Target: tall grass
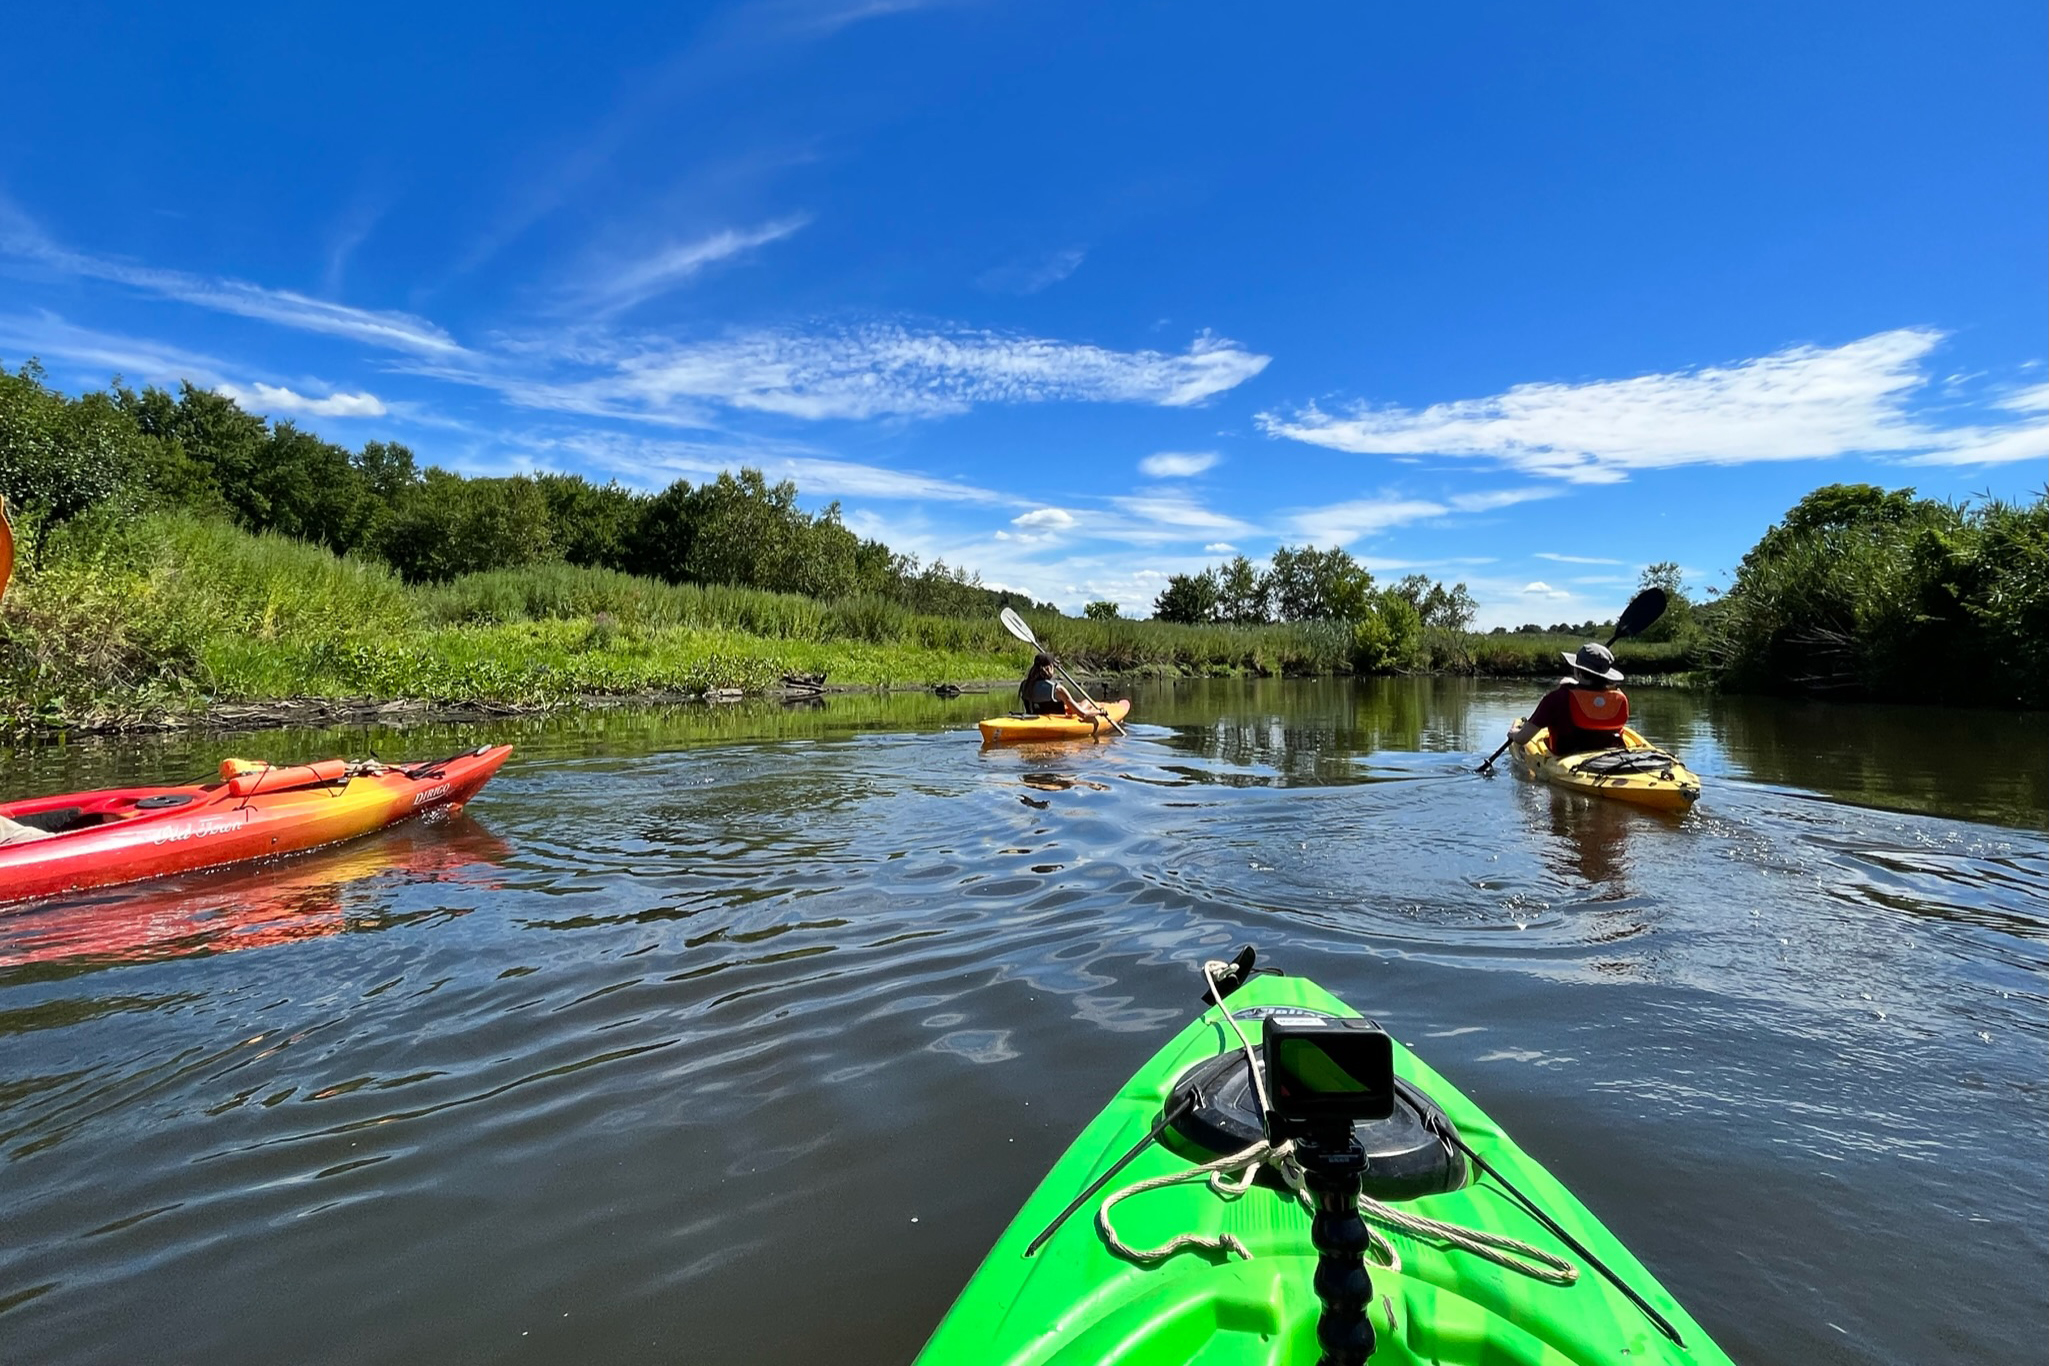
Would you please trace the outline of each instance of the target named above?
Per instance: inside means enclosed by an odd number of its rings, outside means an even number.
[[[429,619],[450,625],[477,625],[607,617],[624,629],[672,627],[739,632],[771,640],[818,643],[853,642],[959,655],[1002,657],[1006,673],[1020,667],[1020,646],[992,616],[958,617],[915,613],[888,599],[870,596],[821,601],[796,595],[714,585],[670,585],[613,571],[555,563],[465,576],[445,585],[416,590]],[[1348,660],[1349,633],[1330,623],[1189,626],[1149,621],[1075,619],[1042,615],[1027,617],[1041,641],[1074,666],[1116,672],[1319,674],[1341,670]]]
[[[921,614],[880,596],[827,601],[737,587],[670,585],[609,570],[550,563],[468,576],[437,587],[409,587],[381,564],[341,558],[307,543],[172,512],[130,521],[81,522],[42,542],[25,535],[21,570],[0,611],[0,729],[121,724],[192,711],[209,703],[305,696],[548,704],[586,694],[696,693],[712,688],[766,689],[786,673],[824,674],[842,684],[895,685],[1013,678],[1024,668],[1024,647],[993,618]],[[1034,615],[1038,637],[1078,673],[1310,676],[1349,672],[1363,656],[1358,633],[1343,623],[1201,626]],[[1430,632],[1374,659],[1387,668],[1555,674],[1557,653],[1578,640]],[[1661,647],[1624,648],[1623,667],[1643,669]]]

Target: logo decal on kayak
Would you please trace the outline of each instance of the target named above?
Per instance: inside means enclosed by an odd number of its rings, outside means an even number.
[[[235,832],[240,828],[241,822],[231,817],[216,817],[203,818],[190,824],[166,829],[152,834],[152,843],[158,845]]]
[[[415,794],[412,800],[412,806],[416,808],[445,797],[452,791],[452,783],[442,783]]]

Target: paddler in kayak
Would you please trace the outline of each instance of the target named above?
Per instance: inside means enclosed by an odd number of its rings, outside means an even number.
[[[1055,675],[1056,665],[1053,655],[1042,651],[1036,654],[1032,666],[1018,688],[1024,711],[1031,715],[1066,715],[1081,718],[1094,718],[1102,715],[1101,709],[1087,703],[1077,702]]]
[[[1624,746],[1623,729],[1629,717],[1628,701],[1619,686],[1625,676],[1615,668],[1611,650],[1598,643],[1588,642],[1576,654],[1562,653],[1574,672],[1546,695],[1528,717],[1509,728],[1510,744],[1523,745],[1539,730],[1548,728],[1552,752],[1559,757]]]

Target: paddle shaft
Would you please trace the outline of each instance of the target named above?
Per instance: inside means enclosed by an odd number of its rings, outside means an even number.
[[[4,598],[13,567],[14,557],[14,544],[12,530],[5,497],[0,495],[0,598]]]
[[[1120,723],[1091,698],[1078,682],[1056,659],[1055,668],[1087,705],[1095,709],[1097,713],[1110,722],[1120,735],[1128,733]]]

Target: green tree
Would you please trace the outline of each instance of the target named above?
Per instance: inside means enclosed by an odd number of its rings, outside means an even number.
[[[1093,620],[1114,620],[1120,618],[1120,610],[1117,602],[1108,600],[1097,600],[1086,603],[1084,609],[1084,617]]]
[[[1464,582],[1448,588],[1441,582],[1420,574],[1411,574],[1398,581],[1389,591],[1404,599],[1414,608],[1420,625],[1425,628],[1463,632],[1469,626],[1478,607]]]
[[[121,492],[139,457],[140,435],[104,394],[73,401],[43,385],[41,369],[32,362],[11,375],[0,370],[0,491],[14,508],[25,510],[52,526],[72,519]]]
[[[629,547],[642,516],[647,499],[612,482],[600,487],[577,475],[546,473],[535,476],[534,481],[548,503],[552,540],[557,551],[569,564],[624,569],[631,559]]]
[[[1242,624],[1256,624],[1268,621],[1271,613],[1269,580],[1259,573],[1245,556],[1239,555],[1218,570],[1219,602],[1218,613],[1221,620]]]
[[[396,505],[419,485],[421,478],[414,454],[408,447],[396,442],[371,441],[352,459],[369,495],[388,505]]]
[[[1281,546],[1274,553],[1267,581],[1277,616],[1284,621],[1326,620],[1359,621],[1372,611],[1373,577],[1339,546],[1324,550],[1309,546],[1296,549]]]
[[[399,504],[384,532],[382,554],[409,581],[443,581],[468,573],[512,567],[547,559],[552,555],[548,502],[533,480],[525,477],[469,479],[431,466],[418,487]]]
[[[626,541],[627,570],[634,573],[675,583],[685,582],[694,533],[694,512],[693,489],[687,481],[678,479],[641,505],[639,516]]]
[[[272,525],[269,503],[260,486],[262,464],[270,433],[267,422],[244,411],[231,399],[188,383],[181,384],[177,400],[161,389],[147,388],[139,395],[117,393],[117,398],[143,433],[176,444],[182,455],[203,469],[214,495],[242,525],[256,529]]]
[[[356,549],[376,521],[378,511],[363,475],[345,449],[301,430],[289,421],[273,425],[247,487],[264,509],[262,519],[250,522],[253,529],[273,531],[325,545],[340,554]]]
[[[1219,591],[1216,574],[1212,571],[1206,570],[1198,574],[1178,574],[1170,576],[1166,588],[1157,596],[1154,606],[1154,618],[1159,621],[1186,624],[1203,624],[1216,621],[1219,604]]]

